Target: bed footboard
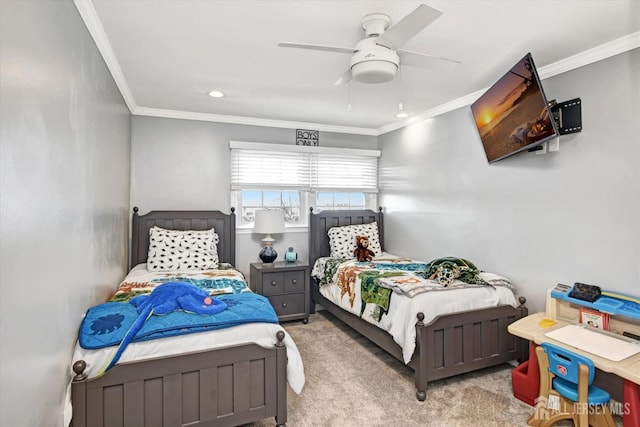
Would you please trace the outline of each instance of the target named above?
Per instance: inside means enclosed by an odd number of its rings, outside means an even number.
[[[72,383],[73,427],[146,426],[195,426],[202,425],[233,426],[275,416],[278,426],[285,426],[287,419],[286,347],[283,342],[285,332],[279,331],[276,336],[278,341],[274,348],[265,348],[255,344],[248,344],[117,365],[101,377],[88,380],[83,372],[86,366],[85,361],[78,361],[72,366],[76,375]]]
[[[425,401],[427,382],[436,380],[508,362],[512,360],[522,360],[525,356],[523,352],[525,348],[520,339],[507,332],[507,325],[527,315],[529,310],[525,307],[526,298],[519,297],[520,305],[516,308],[506,305],[479,310],[473,310],[438,317],[426,325],[422,322],[425,316],[419,312],[416,326],[416,351],[410,365],[416,371],[415,380],[417,400]]]
[[[520,304],[517,308],[507,305],[466,311],[439,316],[428,324],[422,323],[425,317],[423,313],[419,313],[416,325],[416,349],[412,359],[408,364],[415,372],[416,398],[421,401],[425,401],[428,382],[508,362],[512,360],[523,360],[528,352],[527,345],[523,340],[507,332],[507,325],[527,315],[529,310],[525,307],[526,298],[519,297]],[[320,292],[317,282],[313,281],[311,293],[314,302],[322,305],[326,310],[399,360],[403,362],[402,349],[386,331],[344,310],[324,297]]]

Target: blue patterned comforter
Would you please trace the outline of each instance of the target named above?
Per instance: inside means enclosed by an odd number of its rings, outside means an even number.
[[[137,308],[129,302],[132,298],[144,294],[150,294],[156,287],[168,282],[188,282],[209,293],[212,297],[224,301],[228,308],[217,314],[195,314],[179,310],[163,315],[152,314],[131,340],[135,342],[224,328],[254,322],[278,323],[277,315],[267,299],[260,295],[251,292],[242,273],[229,265],[220,265],[218,269],[182,272],[148,272],[144,263],[133,268],[121,283],[108,302],[93,307],[88,310],[79,330],[79,345],[86,349],[96,349],[118,345],[139,316]]]
[[[152,315],[146,321],[141,329],[131,341],[135,342],[223,328],[254,322],[278,323],[277,315],[267,299],[259,294],[243,293],[215,296],[227,304],[227,309],[214,315],[204,315],[189,313],[182,311],[175,311],[165,315]],[[123,338],[139,315],[135,306],[127,302],[108,302],[93,307],[89,309],[81,325],[79,335],[79,342],[82,347],[88,349],[96,349],[120,344]]]

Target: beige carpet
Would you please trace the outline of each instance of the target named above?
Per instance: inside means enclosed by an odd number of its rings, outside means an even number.
[[[523,427],[533,408],[513,397],[510,374],[512,366],[504,365],[433,382],[428,385],[426,402],[416,401],[412,370],[371,343],[325,311],[317,311],[306,325],[301,322],[284,323],[284,327],[294,339],[301,353],[305,367],[306,383],[301,394],[297,395],[289,389],[288,398],[288,426],[294,427],[315,426],[383,426],[494,427]],[[248,425],[252,427],[276,425],[273,418]],[[573,425],[563,422],[556,425]]]

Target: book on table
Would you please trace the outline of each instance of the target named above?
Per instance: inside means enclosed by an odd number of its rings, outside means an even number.
[[[593,309],[582,307],[580,309],[580,323],[585,324],[589,326],[603,330],[609,330],[609,314]]]

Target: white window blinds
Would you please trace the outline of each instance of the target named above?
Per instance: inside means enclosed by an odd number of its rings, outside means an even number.
[[[310,158],[312,174],[311,175],[312,180],[311,184],[313,189],[319,191],[347,191],[378,192],[378,179],[377,172],[378,158],[369,156],[316,154]]]
[[[296,153],[291,153],[245,149],[231,149],[231,182],[232,190],[265,188],[274,189],[287,189],[310,190],[310,177],[309,162],[307,158]]]
[[[230,145],[231,149],[231,184],[232,190],[259,188],[280,189],[295,189],[303,191],[357,191],[374,193],[378,191],[378,176],[377,169],[380,152],[376,150],[365,150],[318,147],[289,146],[278,144],[263,144],[231,141]]]

